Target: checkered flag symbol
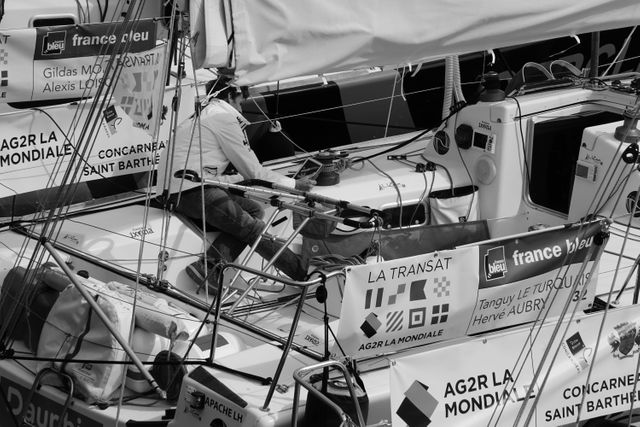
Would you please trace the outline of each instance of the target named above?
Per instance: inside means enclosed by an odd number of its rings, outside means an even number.
[[[450,296],[450,290],[449,290],[451,283],[446,277],[440,278],[433,278],[434,284],[433,293],[439,298],[447,296]]]
[[[8,65],[8,52],[4,49],[0,49],[0,64],[4,65]]]
[[[404,293],[406,286],[406,284],[399,284],[397,288],[397,290],[396,294],[393,294],[389,295],[387,303],[389,304],[387,305],[392,305],[396,303],[398,295],[400,295]]]
[[[125,113],[129,114],[135,106],[135,97],[133,96],[123,96],[120,101],[120,104]]]

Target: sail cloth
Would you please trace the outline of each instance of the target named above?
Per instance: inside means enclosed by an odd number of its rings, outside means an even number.
[[[403,66],[454,55],[577,34],[636,25],[640,20],[640,3],[636,0],[541,0],[531,1],[495,0],[452,0],[446,1],[404,0],[400,2],[393,0],[263,0],[259,1],[247,0],[190,0],[192,35],[198,34],[195,50],[196,67],[234,67],[238,85],[248,85],[301,76],[357,69],[373,66]],[[226,45],[230,38],[232,45]]]

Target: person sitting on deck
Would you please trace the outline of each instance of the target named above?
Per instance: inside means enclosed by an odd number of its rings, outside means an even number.
[[[165,149],[158,174],[158,186],[171,179],[170,192],[174,193],[181,189],[180,194],[172,194],[172,198],[177,204],[175,210],[196,221],[202,222],[203,207],[207,226],[221,232],[207,250],[205,256],[187,267],[187,275],[201,286],[205,280],[205,262],[209,273],[221,260],[233,262],[248,245],[252,245],[260,236],[265,227],[263,206],[257,202],[205,183],[203,196],[200,183],[191,182],[174,176],[175,171],[190,170],[200,171],[201,178],[233,183],[249,179],[261,179],[305,191],[311,190],[316,181],[304,178],[295,180],[263,167],[249,145],[244,129],[248,123],[241,113],[240,105],[244,94],[238,88],[228,85],[229,81],[224,76],[207,83],[207,92],[211,97],[208,104],[200,111],[199,116],[184,121],[176,128],[175,147]],[[286,247],[274,262],[274,266],[293,280],[304,280],[307,271],[299,256]],[[270,259],[281,248],[282,242],[262,237],[255,251],[266,259]],[[231,164],[239,174],[229,175],[224,173]],[[171,163],[171,174],[164,174],[164,168]],[[213,276],[208,284],[216,285]],[[168,155],[172,156],[171,162],[166,161]]]

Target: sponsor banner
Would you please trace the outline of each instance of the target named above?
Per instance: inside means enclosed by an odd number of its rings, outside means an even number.
[[[603,229],[599,221],[577,228],[557,229],[546,232],[479,245],[480,278],[477,301],[467,333],[471,334],[498,328],[537,320],[541,316],[556,316],[560,314],[566,300],[570,299],[573,303],[568,310],[573,311],[576,304],[579,311],[588,308],[593,300],[595,293],[597,273],[590,281],[591,270],[600,251],[595,246],[594,237]],[[590,252],[590,258],[585,267],[584,262]]]
[[[446,251],[372,264],[351,267],[347,269],[338,339],[344,351],[355,358],[361,358],[439,341],[558,316],[569,300],[568,312],[581,311],[590,307],[595,295],[597,268],[592,271],[600,250],[593,240],[603,227],[598,221],[579,228],[559,229]],[[562,261],[569,263],[562,268]]]
[[[6,400],[0,407],[0,420],[2,420],[2,425],[15,426],[22,425],[22,417],[24,413],[24,420],[28,425],[76,427],[100,427],[104,425],[74,410],[72,405],[67,411],[60,424],[60,416],[63,411],[63,405],[56,402],[37,393],[33,395],[31,402],[27,402],[30,389],[27,388],[5,377],[0,377],[0,387]],[[14,420],[17,424],[12,423]]]
[[[132,54],[122,59],[124,66],[121,72],[113,94],[115,100],[132,119],[135,126],[144,129],[149,135],[154,135],[155,127],[158,122],[155,111],[162,102],[161,95],[157,88],[164,87],[163,73],[165,46],[159,46],[141,54]]]
[[[572,264],[565,268],[553,270],[548,273],[505,285],[478,290],[478,296],[475,308],[473,312],[467,333],[473,334],[499,328],[538,320],[545,316],[556,316],[560,315],[566,300],[570,298],[569,312],[573,312],[577,304],[579,312],[590,307],[595,295],[596,280],[597,274],[589,281],[593,262],[588,262],[586,266]],[[577,290],[571,290],[575,284]],[[587,287],[583,286],[588,283]]]
[[[36,27],[37,37],[34,54],[32,59],[48,61],[54,59],[75,59],[83,57],[91,57],[99,55],[111,55],[117,46],[123,52],[142,52],[155,47],[156,39],[156,25],[153,19],[144,19],[124,24],[122,22],[73,25],[66,25],[51,27]]]
[[[538,329],[523,328],[516,331],[494,334],[392,360],[390,370],[392,425],[422,426],[430,424],[438,425],[475,426],[479,425],[508,426],[520,425],[549,426],[562,425],[627,410],[640,399],[640,391],[636,388],[640,377],[636,370],[640,321],[638,314],[639,305],[608,311],[606,318],[603,312],[582,316],[579,322],[562,322],[558,335],[552,340],[556,322],[548,322]],[[535,372],[545,358],[538,379],[534,382]],[[603,322],[604,330],[598,341],[598,333]],[[516,422],[525,400],[527,404]],[[543,379],[547,374],[548,378],[543,388]],[[534,409],[533,402],[537,396],[538,401]]]
[[[576,307],[579,312],[590,307],[595,296],[597,269],[591,280],[591,269],[594,262],[590,260],[585,267],[579,264],[571,264],[565,268],[553,270],[541,275],[516,282],[478,290],[478,296],[475,308],[471,317],[467,334],[473,334],[499,328],[540,320],[545,316],[556,316],[560,315],[567,299],[571,300],[568,310],[570,314]]]
[[[125,69],[130,65],[129,53],[148,51],[156,46],[156,24],[151,20],[142,20],[122,34],[120,41],[118,36],[122,31],[122,24],[94,24],[38,28],[33,61],[34,72],[33,99],[49,99],[68,98],[92,95],[99,85],[111,55],[117,45],[129,55],[121,57]]]
[[[576,227],[561,229],[553,229],[548,231],[517,238],[511,238],[480,245],[480,263],[482,267],[480,277],[480,288],[487,288],[516,282],[546,273],[555,271],[567,263],[574,264],[582,263],[593,245],[594,236],[602,230],[601,222],[593,222],[580,228]],[[594,250],[591,254],[591,260],[595,260],[598,252]]]
[[[100,83],[110,55],[118,45],[129,53],[141,53],[156,47],[156,25],[153,20],[139,20],[119,37],[123,23],[105,23],[44,27],[16,30],[5,30],[0,33],[0,101],[9,102],[71,98],[92,95]],[[131,66],[132,59],[127,60],[128,55],[122,59],[125,67]]]
[[[391,352],[401,349],[430,343],[463,335],[468,324],[468,320],[476,300],[477,282],[477,268],[469,268],[477,263],[477,246],[454,250],[435,252],[423,255],[371,264],[349,267],[346,272],[345,291],[337,337],[343,351],[356,358]]]
[[[66,105],[48,108],[44,110],[22,111],[12,113],[11,120],[4,120],[3,134],[0,138],[0,198],[59,185],[71,158],[79,144],[74,135],[67,134],[66,130],[73,129],[72,124],[78,121],[76,106]],[[119,106],[110,106],[104,110],[101,124],[96,131],[96,138],[88,155],[84,158],[77,158],[75,162],[80,162],[80,181],[89,181],[103,178],[148,171],[159,162],[159,150],[166,146],[166,141],[153,142],[143,130],[136,127],[130,119]],[[89,109],[84,109],[80,121],[84,121],[84,116]],[[52,125],[53,120],[58,126]]]

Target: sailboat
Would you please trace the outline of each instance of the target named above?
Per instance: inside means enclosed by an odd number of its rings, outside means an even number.
[[[633,26],[640,17],[640,7],[633,1],[538,2],[526,5],[496,0],[482,10],[469,1],[434,6],[419,2],[306,2],[250,1],[182,2],[151,6],[133,0],[115,10],[116,22],[5,31],[4,44],[10,62],[30,55],[31,76],[9,67],[10,82],[2,97],[12,102],[65,98],[51,105],[9,110],[0,117],[5,132],[0,149],[0,208],[4,219],[0,233],[0,337],[0,419],[12,425],[85,426],[393,425],[558,425],[591,422],[633,424],[640,349],[637,296],[640,180],[638,165],[639,74],[598,75],[595,64],[587,72],[566,61],[527,63],[505,87],[496,73],[485,72],[477,99],[466,101],[456,81],[456,55],[573,34]],[[163,151],[171,147],[174,126],[202,107],[202,78],[211,78],[208,68],[233,70],[233,85],[250,86],[296,77],[371,67],[411,67],[445,57],[450,73],[442,115],[434,128],[283,158],[268,165],[281,173],[313,176],[318,184],[309,193],[258,180],[234,184],[207,179],[202,171],[182,171],[180,178],[220,187],[269,206],[265,232],[300,253],[310,266],[305,281],[292,281],[248,249],[236,262],[223,265],[219,281],[212,286],[192,282],[184,268],[199,258],[216,234],[173,212],[154,177]],[[152,9],[160,19],[144,19]]]

